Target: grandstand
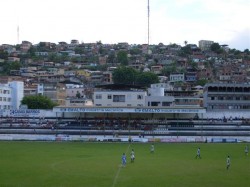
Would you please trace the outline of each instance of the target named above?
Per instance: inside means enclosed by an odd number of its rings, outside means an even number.
[[[191,118],[186,115],[181,113],[177,115],[171,115],[163,113],[159,114],[159,110],[155,111],[158,112],[157,115],[154,110],[141,112],[131,113],[126,115],[122,112],[114,114],[111,109],[104,112],[97,113],[92,111],[88,112],[85,111],[83,117],[77,110],[68,110],[71,111],[75,111],[77,112],[69,112],[65,114],[59,115],[56,109],[56,115],[46,116],[38,116],[34,117],[26,116],[2,116],[0,120],[0,139],[13,139],[17,136],[21,139],[29,139],[28,135],[32,136],[32,140],[37,138],[38,140],[46,136],[48,140],[57,140],[57,136],[65,137],[65,140],[79,140],[89,138],[104,141],[108,138],[109,141],[116,141],[117,139],[127,141],[128,137],[132,137],[132,141],[148,141],[153,139],[159,141],[189,141],[207,141],[211,142],[219,140],[223,142],[229,141],[250,141],[249,137],[250,133],[250,120],[247,118],[246,113],[234,113],[235,115],[223,112],[221,113],[203,113],[203,109],[197,108],[196,110],[192,109],[195,113]],[[173,108],[167,113],[175,112]],[[186,108],[184,111],[188,111]]]

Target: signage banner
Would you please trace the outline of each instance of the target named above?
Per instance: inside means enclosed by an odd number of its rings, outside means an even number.
[[[39,109],[21,109],[17,110],[10,110],[9,113],[10,111],[9,115],[12,116],[17,116],[26,117],[24,116],[30,117],[35,116],[39,116],[41,112]]]
[[[67,113],[71,112],[72,113],[76,112],[78,113],[82,112],[89,113],[205,113],[206,111],[206,110],[202,108],[200,109],[193,108],[195,109],[187,108],[179,108],[177,109],[173,108],[169,109],[163,108],[104,108],[106,107],[99,108],[95,107],[91,108],[71,107],[55,107],[53,110],[53,112],[63,112]]]

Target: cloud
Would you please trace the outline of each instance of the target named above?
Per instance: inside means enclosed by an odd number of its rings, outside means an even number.
[[[40,41],[49,41],[53,42],[64,41],[68,42],[72,39],[77,39],[84,42],[95,42],[100,40],[104,43],[128,42],[134,44],[147,43],[147,1],[145,0],[80,0],[73,0],[69,1],[63,0],[10,0],[2,2],[1,7],[5,7],[0,12],[0,20],[2,28],[0,31],[0,43],[16,43],[17,39],[17,27],[19,24],[20,30],[20,41],[27,40],[36,43]],[[212,40],[216,42],[230,43],[230,47],[235,48],[242,45],[241,49],[247,46],[247,31],[249,31],[250,4],[250,0],[150,0],[150,43],[157,44],[161,42],[166,44],[171,43],[177,43],[182,44],[186,40],[190,43],[197,43],[202,39]]]
[[[247,29],[236,33],[234,37],[230,40],[229,41],[225,41],[225,43],[229,45],[230,48],[233,48],[238,49],[242,51],[246,50],[244,49],[249,49],[250,51],[250,29]]]

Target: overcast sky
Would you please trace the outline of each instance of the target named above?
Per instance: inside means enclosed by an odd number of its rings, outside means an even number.
[[[18,43],[18,38],[17,29],[19,25],[19,42],[26,40],[34,44],[41,41],[56,42],[63,41],[70,43],[71,39],[76,39],[80,42],[95,42],[100,40],[104,43],[110,43],[127,42],[131,44],[140,44],[147,43],[147,0],[45,0],[1,0],[0,19],[0,44],[14,44]],[[241,50],[250,49],[250,0],[150,0],[150,44],[164,43],[162,44],[176,43],[184,46],[185,39],[189,43],[198,44],[198,40],[212,40],[221,44],[228,44],[230,48],[235,48]]]

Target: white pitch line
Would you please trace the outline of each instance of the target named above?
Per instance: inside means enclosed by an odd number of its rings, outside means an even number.
[[[120,167],[119,168],[117,172],[113,181],[112,187],[115,187],[117,180],[119,176],[119,174],[121,170],[122,166]],[[127,155],[127,153],[130,147],[130,143],[129,146],[128,146],[125,154]]]

